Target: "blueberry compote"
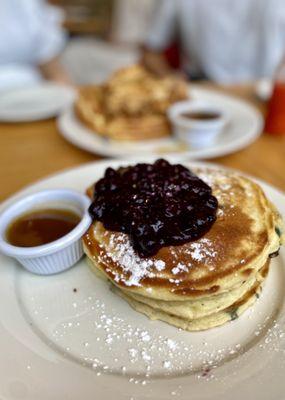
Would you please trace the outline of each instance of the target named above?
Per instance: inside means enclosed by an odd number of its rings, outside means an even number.
[[[179,164],[173,165],[163,159],[159,159],[153,164],[147,164],[143,163],[128,167],[122,167],[116,170],[109,168],[105,171],[105,176],[95,184],[93,201],[89,209],[90,213],[94,221],[101,221],[106,229],[125,233],[129,235],[132,245],[137,254],[142,257],[148,257],[157,253],[159,249],[165,246],[182,244],[202,237],[211,227],[215,221],[218,204],[217,200],[212,194],[211,188],[190,170]]]

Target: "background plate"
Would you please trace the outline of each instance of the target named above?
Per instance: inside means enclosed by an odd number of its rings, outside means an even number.
[[[11,90],[1,93],[0,102],[0,121],[11,122],[23,122],[40,120],[56,116],[66,107],[70,105],[74,101],[75,95],[75,90],[69,87],[52,83],[44,83],[31,87]]]
[[[207,101],[224,110],[229,115],[230,121],[228,125],[211,146],[200,149],[181,150],[178,146],[178,142],[173,139],[157,139],[145,141],[133,142],[117,142],[109,140],[95,133],[79,121],[75,114],[72,107],[65,110],[58,120],[58,125],[59,131],[63,136],[67,140],[78,147],[93,153],[111,157],[132,157],[136,154],[140,154],[161,156],[166,153],[178,153],[191,159],[212,158],[217,157],[234,152],[247,146],[255,140],[261,133],[263,125],[263,119],[259,111],[246,102],[230,96],[210,90],[203,89],[196,86],[191,85],[190,94],[192,98]]]
[[[223,326],[204,332],[185,332],[158,321],[152,321],[131,309],[125,301],[112,293],[107,284],[97,278],[90,270],[85,259],[73,268],[63,274],[47,277],[34,276],[26,272],[15,262],[1,255],[0,288],[2,299],[0,306],[0,332],[1,338],[0,377],[0,399],[24,398],[29,399],[108,399],[112,400],[141,399],[188,399],[235,400],[252,398],[261,400],[284,399],[285,344],[284,271],[284,249],[278,258],[273,260],[271,269],[262,294],[258,302],[238,319]],[[64,187],[82,190],[100,177],[107,166],[117,167],[130,161],[104,161],[90,164],[61,173],[37,183],[18,194],[1,206],[1,210],[17,198],[42,189]],[[285,211],[284,195],[262,182],[265,192],[284,215]],[[200,163],[190,165],[210,165]]]

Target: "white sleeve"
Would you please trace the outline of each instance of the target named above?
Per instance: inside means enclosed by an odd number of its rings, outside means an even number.
[[[47,62],[61,53],[66,42],[66,35],[62,27],[63,16],[63,12],[59,9],[50,5],[44,0],[29,0],[30,4],[34,3],[32,8],[30,9],[32,22],[34,26],[36,39],[34,61],[39,64]]]
[[[157,50],[164,50],[171,42],[174,37],[176,25],[176,0],[159,0],[158,4],[153,17],[150,31],[146,40],[146,46],[152,49]]]

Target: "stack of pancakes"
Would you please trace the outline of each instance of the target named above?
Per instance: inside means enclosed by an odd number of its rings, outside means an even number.
[[[208,232],[201,239],[181,245],[161,248],[155,256],[141,259],[134,251],[128,237],[125,233],[108,231],[100,222],[93,222],[83,239],[84,249],[91,262],[95,272],[110,281],[114,290],[136,310],[146,315],[151,319],[158,319],[180,328],[191,331],[207,329],[237,318],[254,303],[261,293],[263,282],[267,275],[271,258],[278,255],[278,249],[284,240],[282,219],[272,204],[268,200],[259,186],[248,179],[234,173],[211,169],[199,169],[193,171],[213,189],[213,195],[217,197],[219,204],[217,219]],[[88,192],[91,197],[93,190],[89,189]]]
[[[78,117],[94,131],[106,137],[117,140],[144,140],[168,136],[170,133],[170,128],[166,113],[169,106],[177,101],[186,99],[188,95],[188,90],[186,82],[180,79],[170,76],[163,78],[158,78],[146,71],[142,66],[136,65],[118,70],[108,81],[101,85],[91,85],[83,87],[79,90],[79,95],[75,105],[75,110]]]

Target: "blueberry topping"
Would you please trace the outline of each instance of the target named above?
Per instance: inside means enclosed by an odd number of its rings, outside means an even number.
[[[123,232],[129,235],[134,250],[142,257],[148,257],[157,253],[160,248],[171,245],[178,245],[199,239],[209,230],[215,221],[218,204],[217,200],[213,195],[210,187],[190,170],[179,164],[173,165],[163,159],[159,159],[153,164],[139,164],[126,168],[122,167],[116,170],[109,168],[105,171],[105,176],[95,184],[93,201],[89,209],[90,214],[94,221],[101,221],[107,230]]]

